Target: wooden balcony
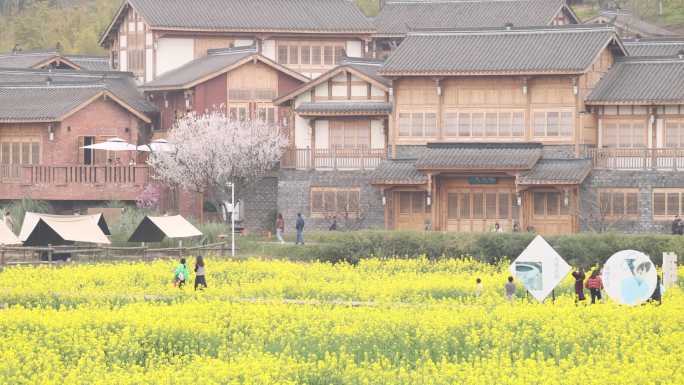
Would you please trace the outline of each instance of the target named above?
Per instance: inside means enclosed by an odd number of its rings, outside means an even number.
[[[684,149],[674,148],[601,148],[601,149],[588,149],[588,157],[592,159],[594,169],[629,170],[652,170],[675,171],[684,170]]]
[[[314,169],[325,170],[367,170],[376,168],[380,162],[387,158],[386,149],[350,148],[328,149],[302,149],[290,148],[285,151],[280,164],[282,168],[304,170]]]
[[[24,197],[43,200],[135,200],[143,190],[145,185],[151,181],[151,169],[147,165],[125,166],[52,165],[6,165],[0,165],[0,198],[5,199],[20,199]]]

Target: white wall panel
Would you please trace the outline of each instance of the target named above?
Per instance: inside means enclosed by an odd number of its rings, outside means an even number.
[[[371,120],[371,149],[381,149],[385,148],[385,136],[383,128],[383,120]]]
[[[276,61],[276,47],[275,40],[271,40],[269,39],[267,40],[263,40],[262,45],[262,55],[274,61]]]
[[[190,38],[162,38],[158,40],[157,53],[156,77],[173,69],[177,68],[193,60],[194,58],[194,39]]]
[[[318,149],[327,149],[329,145],[329,121],[325,120],[317,120],[316,122],[315,147]]]
[[[358,40],[351,40],[346,42],[346,55],[349,57],[363,57],[362,42]]]

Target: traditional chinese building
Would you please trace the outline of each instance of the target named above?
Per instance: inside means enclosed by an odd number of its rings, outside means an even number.
[[[684,143],[684,52],[677,55],[662,57],[632,57],[620,58],[588,97],[586,103],[598,120],[597,146],[589,151],[588,157],[593,160],[593,171],[585,186],[587,200],[593,204],[584,206],[593,210],[587,214],[587,229],[600,226],[610,229],[633,232],[655,231],[668,232],[672,219],[684,211]]]
[[[26,197],[48,201],[63,209],[75,209],[88,206],[88,202],[113,200],[134,201],[150,179],[148,166],[135,164],[135,153],[87,150],[81,147],[117,137],[134,144],[145,143],[150,133],[150,125],[156,110],[136,89],[132,75],[127,73],[61,70],[0,69],[0,200],[14,200]]]
[[[164,131],[170,129],[177,118],[190,111],[201,113],[213,110],[224,110],[233,118],[237,120],[258,119],[271,124],[277,124],[287,130],[290,117],[288,113],[278,108],[273,102],[277,95],[288,93],[310,79],[300,73],[273,61],[258,53],[255,46],[226,49],[218,49],[210,50],[207,55],[168,72],[141,87],[150,101],[156,105],[160,112],[159,130]]]
[[[126,0],[122,4],[111,23],[101,37],[100,44],[110,52],[113,68],[133,72],[142,83],[152,81],[162,74],[206,55],[210,49],[248,46],[257,46],[257,52],[269,59],[312,78],[335,66],[343,55],[356,56],[366,55],[374,28],[371,22],[352,2],[345,0],[296,0],[292,1],[272,0],[201,0],[190,2],[183,0],[158,1],[154,0]]]
[[[542,26],[576,24],[580,22],[578,18],[564,0],[502,0],[456,1],[429,0],[425,1],[405,0],[382,0],[380,12],[374,20],[376,30],[373,36],[373,51],[376,58],[385,58],[400,45],[407,33],[418,30],[437,29],[503,27],[507,24],[517,26]]]

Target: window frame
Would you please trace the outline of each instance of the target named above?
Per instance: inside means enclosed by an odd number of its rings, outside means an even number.
[[[626,189],[604,188],[597,189],[597,202],[600,212],[603,217],[614,219],[638,219],[640,214],[639,189],[633,188]],[[630,212],[629,195],[636,195],[636,205],[635,212]],[[615,202],[616,195],[622,195],[622,212],[617,212]],[[608,202],[608,207],[604,208],[603,198],[607,196]]]
[[[0,138],[0,165],[40,165],[42,157],[41,149],[43,146],[39,137],[8,136]],[[37,144],[37,163],[33,163],[36,158],[34,152],[36,149]],[[28,154],[23,154],[27,148],[28,150]],[[28,159],[28,163],[24,163],[24,159]],[[13,161],[18,159],[18,162]]]
[[[626,119],[604,119],[602,126],[602,146],[606,148],[631,149],[644,149],[648,147],[648,121],[644,119]],[[643,124],[642,133],[641,137],[643,141],[641,146],[635,146],[636,142],[634,139],[635,125],[637,124]],[[631,134],[629,137],[624,134],[622,126],[629,124],[629,129]],[[612,129],[616,130],[615,133],[615,143],[612,143],[609,134]],[[627,138],[629,138],[629,146],[624,145]],[[610,128],[613,124],[615,128]]]
[[[530,127],[531,137],[542,141],[567,140],[574,138],[577,129],[576,124],[576,119],[577,117],[575,108],[535,108],[530,111]],[[549,135],[549,114],[557,114],[556,120],[557,126],[557,135]],[[570,132],[566,135],[561,131],[564,125],[562,120],[563,114],[567,114],[570,113]],[[538,114],[544,114],[544,134],[538,134],[537,125]]]
[[[465,140],[525,140],[525,109],[471,109],[445,108],[442,121],[442,136],[452,139]],[[483,114],[482,135],[473,135],[473,114]],[[496,115],[496,135],[488,135],[488,123],[487,118],[492,115]],[[462,126],[462,120],[467,114],[468,118],[468,124]],[[468,128],[468,135],[462,135],[462,129],[467,126]],[[508,135],[502,133],[503,126],[508,131]],[[514,131],[519,129],[520,135],[513,135]],[[508,119],[502,120],[502,116],[508,115]],[[519,119],[520,126],[515,126]],[[507,126],[501,124],[507,124]]]
[[[651,209],[652,219],[655,221],[670,221],[677,215],[684,215],[684,189],[678,188],[654,188],[651,193]],[[678,197],[678,209],[676,213],[669,213],[669,195],[676,194]],[[656,208],[656,196],[661,194],[664,194],[664,214],[658,214]]]
[[[336,215],[338,219],[349,218],[358,218],[360,214],[361,192],[359,187],[354,187],[350,188],[344,187],[310,187],[310,199],[309,203],[310,215],[313,218],[330,218]],[[346,211],[340,211],[339,196],[346,196]],[[317,195],[320,197],[321,207],[313,207],[317,199]],[[356,208],[350,207],[350,202],[356,202]],[[327,202],[328,199],[333,199],[333,202]],[[333,210],[327,210],[328,206]]]
[[[566,218],[572,214],[570,210],[572,206],[572,202],[569,202],[568,206],[564,206],[563,192],[555,190],[538,190],[531,192],[532,196],[532,217],[535,219],[557,219]],[[558,194],[557,205],[558,209],[557,213],[549,213],[550,194]],[[543,194],[543,213],[539,214],[537,212],[537,194]]]

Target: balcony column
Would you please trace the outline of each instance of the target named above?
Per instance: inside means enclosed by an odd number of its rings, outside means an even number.
[[[603,147],[603,118],[599,115],[598,120],[597,118],[598,126],[598,135],[597,148],[600,149]]]
[[[664,136],[664,120],[661,118],[657,118],[656,121],[655,147],[658,148],[663,148],[665,147]]]

